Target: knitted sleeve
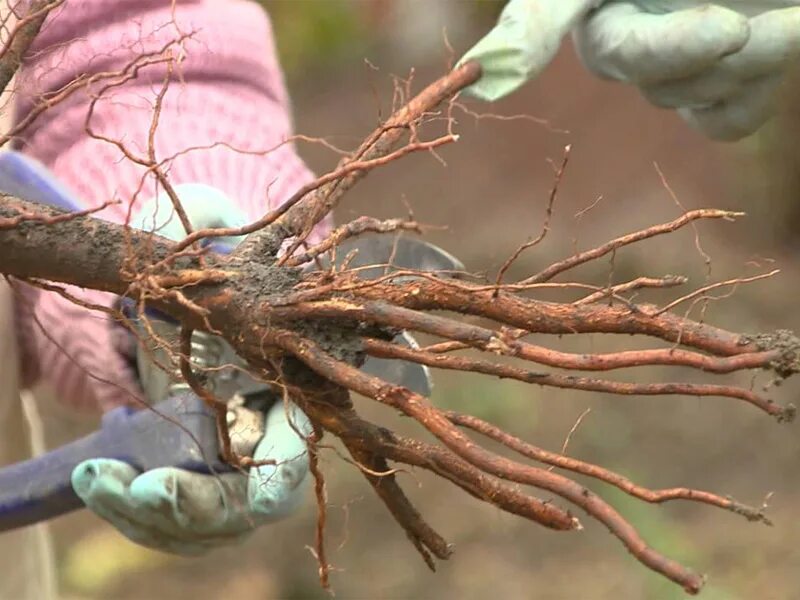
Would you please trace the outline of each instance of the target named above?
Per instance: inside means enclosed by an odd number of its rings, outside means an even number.
[[[20,73],[17,88],[16,122],[33,116],[44,99],[63,92],[78,79],[86,83],[54,107],[43,112],[26,127],[16,145],[45,164],[90,207],[114,198],[123,201],[99,213],[104,219],[120,222],[157,191],[152,177],[146,177],[146,169],[124,155],[146,156],[157,95],[170,77],[155,131],[154,144],[156,160],[170,159],[167,172],[171,183],[205,183],[224,191],[253,220],[284,201],[312,177],[290,143],[280,145],[293,133],[287,95],[276,56],[270,23],[258,5],[242,0],[70,0],[48,18]],[[50,382],[63,400],[77,407],[108,409],[139,397],[141,392],[127,363],[115,349],[115,326],[105,314],[80,308],[54,293],[18,285],[17,317],[24,383],[29,384],[42,377]],[[110,307],[114,298],[106,293],[70,288],[70,292],[89,302]],[[164,57],[166,50],[174,60],[171,75]]]

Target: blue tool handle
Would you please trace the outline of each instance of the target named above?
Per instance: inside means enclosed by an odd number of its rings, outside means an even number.
[[[0,155],[0,190],[4,193],[14,195],[28,201],[43,203],[70,212],[80,211],[84,208],[81,203],[66,186],[59,181],[42,163],[17,151],[2,151]]]
[[[218,439],[214,417],[199,398],[192,393],[187,392],[175,395],[151,408],[136,410],[121,408],[110,411],[104,415],[101,428],[96,432],[41,456],[0,469],[0,533],[53,518],[84,506],[73,490],[71,483],[71,475],[76,466],[87,459],[104,458],[121,460],[142,471],[163,467],[176,467],[202,473],[217,473],[231,471],[230,466],[223,462],[219,455]]]

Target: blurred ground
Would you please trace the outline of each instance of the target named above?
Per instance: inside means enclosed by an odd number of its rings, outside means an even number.
[[[490,110],[505,115],[525,113],[548,120],[549,127],[523,120],[501,122],[460,116],[461,142],[442,151],[447,168],[428,155],[412,156],[371,175],[340,206],[339,223],[360,215],[404,216],[404,197],[423,222],[449,226],[429,238],[462,258],[471,271],[494,270],[523,240],[538,233],[553,173],[547,160],[560,161],[564,145],[572,143],[572,158],[560,190],[552,232],[545,243],[517,262],[512,275],[519,277],[569,253],[645,225],[673,218],[682,211],[664,190],[653,164],[657,162],[685,209],[707,206],[747,211],[751,216],[735,223],[708,223],[698,226],[703,249],[712,257],[712,280],[769,270],[774,259],[783,272],[771,280],[737,290],[731,298],[709,305],[705,319],[748,333],[800,327],[795,298],[800,290],[800,264],[791,234],[797,223],[776,183],[797,153],[796,141],[765,134],[735,146],[712,144],[683,125],[675,115],[648,107],[635,91],[596,80],[584,72],[568,47],[542,78]],[[651,544],[710,577],[703,599],[781,600],[800,598],[800,525],[796,517],[800,491],[798,425],[779,425],[746,405],[721,399],[612,397],[561,392],[469,377],[455,379],[439,372],[433,401],[485,417],[546,448],[559,449],[570,427],[586,408],[592,409],[572,439],[569,454],[611,467],[651,487],[696,486],[757,504],[771,491],[772,528],[751,524],[728,513],[690,504],[647,506],[600,486],[594,486],[639,527]],[[556,534],[480,504],[454,488],[417,472],[400,477],[421,511],[455,547],[455,556],[432,575],[354,469],[330,453],[325,458],[331,516],[328,540],[337,598],[399,598],[666,599],[684,597],[682,592],[636,563],[606,531],[590,522],[581,534]],[[315,512],[312,501],[296,518],[259,531],[248,543],[195,560],[175,559],[136,549],[86,513],[54,522],[65,593],[75,598],[324,599],[316,578],[316,563],[307,546],[313,543]],[[350,32],[356,42],[337,46],[336,60],[296,63],[289,77],[298,131],[351,148],[376,122],[379,104],[385,116],[391,99],[390,73],[405,75],[413,64],[417,89],[444,71],[446,52],[437,40],[435,53],[409,60],[392,21],[375,8],[379,3],[356,3],[360,10],[376,10]],[[678,234],[628,249],[616,255],[615,276],[620,281],[634,274],[684,273],[701,286],[707,273],[690,228]],[[292,52],[283,30],[301,36],[296,4],[272,1],[283,55]],[[49,411],[54,444],[88,426],[55,407]],[[573,349],[611,349],[632,341],[597,337],[580,340],[537,340]],[[318,172],[332,167],[335,157],[313,145],[300,150]],[[449,37],[457,51],[465,50],[476,35],[465,25]],[[387,411],[364,404],[364,414],[410,429]],[[798,384],[790,382],[772,392],[781,401],[796,400]],[[601,268],[579,271],[585,282],[604,283],[608,273]],[[636,375],[665,380],[684,375],[667,369]],[[602,202],[578,222],[573,215],[600,196]],[[388,28],[378,38],[357,34],[359,27]],[[328,10],[329,2],[302,2],[302,11]],[[470,19],[486,8],[463,4]],[[424,3],[411,1],[406,8],[423,9]],[[364,65],[365,55],[380,71]],[[446,5],[436,19],[447,19]]]

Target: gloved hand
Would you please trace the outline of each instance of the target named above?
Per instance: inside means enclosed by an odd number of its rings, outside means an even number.
[[[562,38],[593,8],[600,5],[604,0],[509,0],[499,18],[497,25],[462,57],[458,64],[476,59],[482,66],[482,76],[477,82],[465,89],[464,93],[485,101],[494,101],[504,97],[539,75],[555,56],[561,44]]]
[[[232,473],[217,476],[199,474],[175,468],[162,468],[140,473],[125,462],[106,459],[88,460],[77,466],[72,475],[72,487],[88,508],[112,524],[128,538],[145,546],[181,555],[197,555],[214,547],[241,539],[259,525],[286,517],[297,508],[303,496],[303,485],[308,469],[305,438],[312,430],[306,416],[292,404],[288,409],[278,401],[267,413],[264,437],[255,446],[253,458],[257,460],[273,459],[277,465],[252,467],[248,474]],[[239,226],[245,223],[245,217],[224,194],[209,186],[190,184],[175,187],[193,227]],[[176,240],[186,235],[167,197],[163,194],[143,207],[133,225]],[[231,238],[226,241],[235,243],[241,240]]]
[[[713,139],[736,140],[755,132],[774,112],[775,91],[791,64],[800,57],[800,0],[721,0],[712,4],[694,0],[510,0],[497,26],[461,59],[477,59],[485,69],[482,79],[466,91],[483,100],[495,100],[506,95],[542,71],[553,57],[563,36],[571,30],[580,56],[589,69],[600,76],[630,83],[639,87],[647,99],[658,106],[676,109],[687,122]]]

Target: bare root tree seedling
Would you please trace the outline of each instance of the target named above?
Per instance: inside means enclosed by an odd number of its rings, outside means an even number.
[[[159,156],[152,132],[148,150],[139,152],[120,139],[107,139],[167,192],[188,233],[180,242],[97,218],[106,204],[71,214],[11,196],[0,198],[0,272],[17,286],[28,285],[67,295],[66,285],[106,291],[134,300],[146,322],[145,304],[181,321],[184,344],[169,349],[191,387],[216,413],[226,459],[243,469],[251,465],[231,450],[223,405],[189,366],[189,337],[195,329],[223,336],[246,361],[252,374],[277,386],[310,417],[315,433],[307,439],[319,512],[316,548],[322,584],[327,587],[329,567],[324,549],[325,487],[317,458],[326,437],[337,439],[431,570],[436,560],[451,557],[451,547],[404,495],[397,472],[406,467],[428,470],[479,500],[550,529],[568,532],[581,530],[581,518],[599,520],[638,561],[694,594],[702,588],[703,577],[657,551],[658,540],[645,541],[628,520],[591,488],[571,478],[576,474],[609,484],[646,503],[689,500],[736,513],[748,520],[769,523],[762,507],[751,507],[712,492],[687,488],[648,489],[606,468],[539,447],[473,415],[442,409],[425,397],[367,374],[358,368],[368,356],[409,361],[435,368],[517,380],[532,385],[620,395],[726,397],[781,422],[792,420],[794,407],[724,380],[727,373],[763,370],[783,379],[797,372],[800,341],[788,332],[756,336],[728,331],[683,316],[686,305],[705,300],[714,289],[747,283],[760,277],[729,280],[681,293],[663,306],[631,300],[651,288],[682,288],[688,281],[680,276],[656,277],[648,273],[615,285],[570,280],[574,268],[707,220],[732,220],[742,215],[712,208],[688,211],[669,222],[655,224],[569,256],[519,280],[510,280],[509,269],[518,256],[544,240],[550,222],[490,276],[400,269],[366,280],[345,260],[309,268],[321,255],[331,255],[343,240],[367,233],[394,235],[421,230],[413,217],[383,221],[365,216],[340,226],[320,243],[307,243],[309,234],[371,170],[386,167],[413,153],[438,153],[459,140],[454,115],[460,90],[480,78],[480,65],[469,62],[450,71],[412,96],[410,81],[396,84],[394,112],[331,170],[300,189],[288,201],[244,227],[193,230],[169,181],[172,157]],[[82,76],[63,85],[57,95],[41,98],[13,128],[2,133],[2,144],[18,138],[56,104],[84,94],[87,98],[86,130],[95,137],[91,115],[95,102],[112,95],[118,86],[156,67],[164,75],[162,87],[153,90],[153,133],[158,127],[161,101],[171,86],[180,87],[181,45],[193,32],[183,32],[168,46],[141,55],[121,69]],[[579,336],[598,333],[653,340],[651,349],[572,354],[529,341],[530,336]],[[0,81],[7,86],[48,10],[61,2],[35,2],[6,39],[0,58]],[[350,399],[352,392],[389,407],[413,420],[426,434],[418,438],[400,435],[361,416]],[[685,367],[708,374],[705,384],[680,381],[631,383],[614,378],[619,371],[655,365]],[[200,243],[218,236],[249,235],[231,256],[217,255]],[[391,341],[401,329],[438,340],[418,349]],[[554,287],[573,294],[572,300],[560,302],[537,300],[537,293]],[[550,213],[569,153],[557,172],[546,215]],[[505,446],[517,458],[509,458],[487,448],[486,440]],[[122,324],[131,324],[120,312],[110,311]],[[132,203],[132,198],[107,198],[108,202]]]

